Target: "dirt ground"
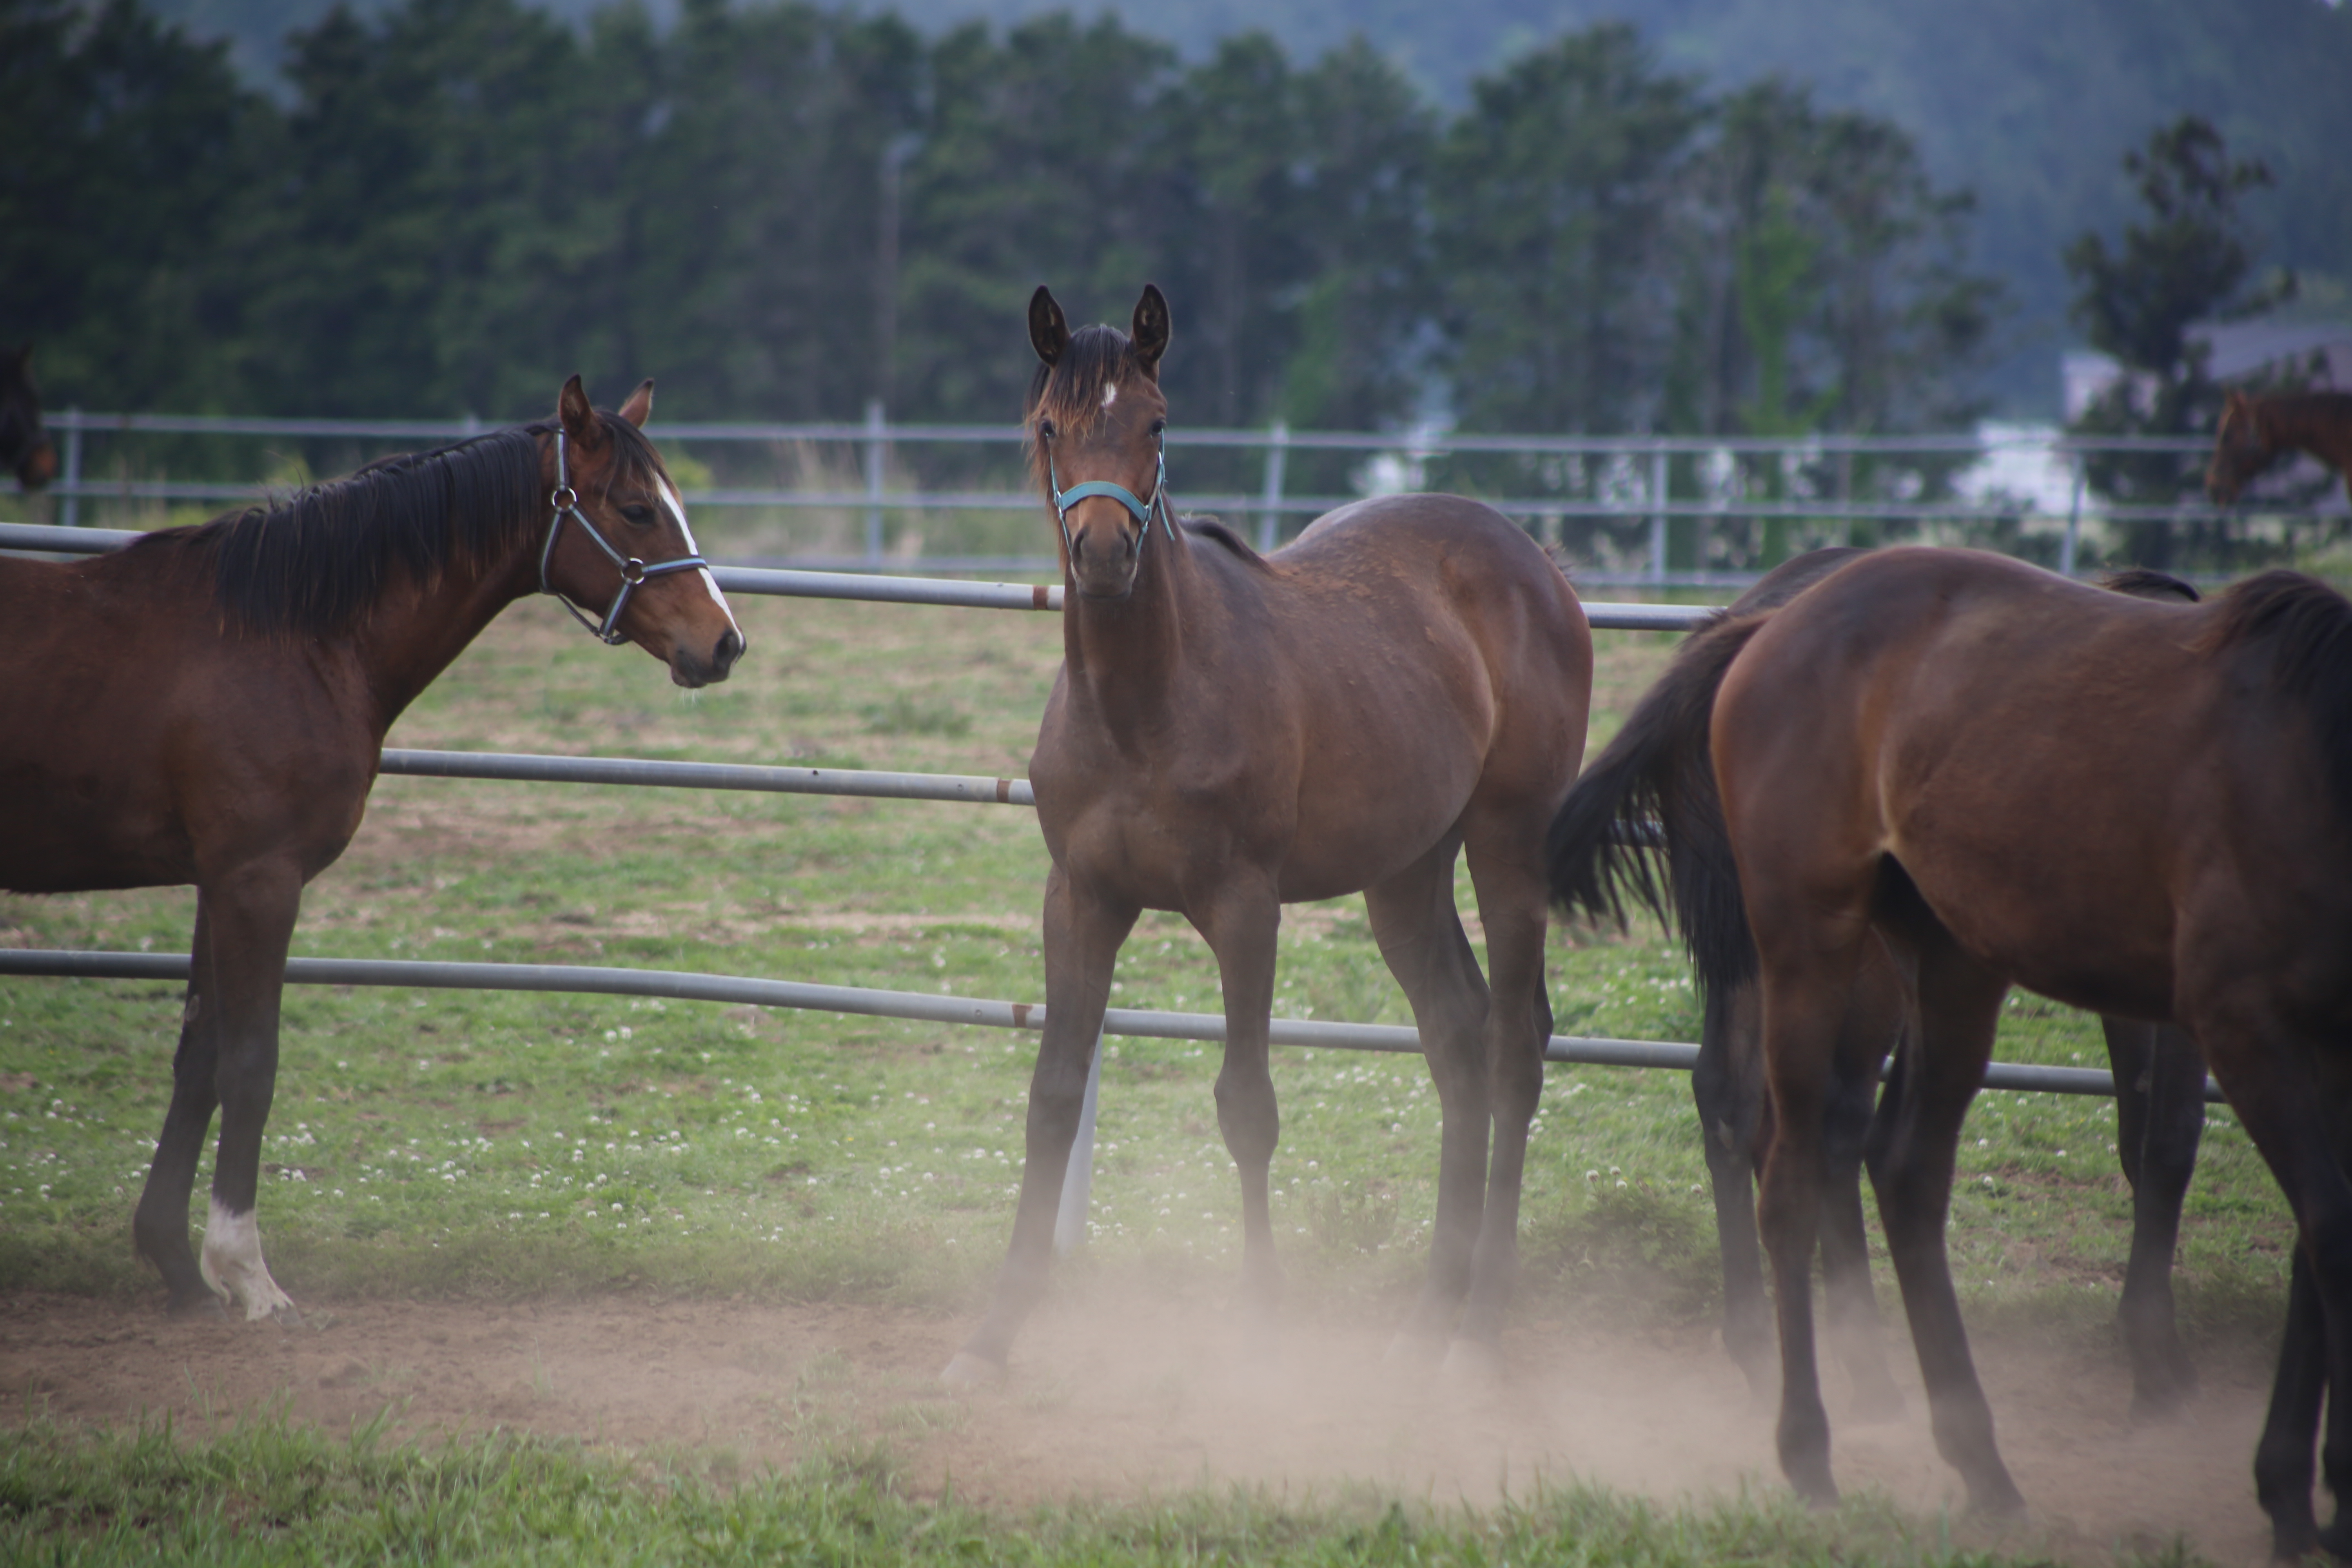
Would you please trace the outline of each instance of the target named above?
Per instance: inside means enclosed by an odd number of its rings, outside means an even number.
[[[950,1396],[933,1383],[969,1323],[936,1314],[866,1307],[614,1298],[533,1304],[315,1302],[300,1328],[165,1319],[157,1309],[26,1294],[0,1297],[0,1385],[11,1420],[43,1412],[69,1422],[119,1423],[165,1411],[196,1426],[274,1408],[336,1432],[392,1405],[402,1430],[427,1436],[504,1427],[675,1457],[727,1477],[882,1440],[912,1488],[1004,1505],[1080,1497],[1119,1500],[1235,1481],[1326,1499],[1361,1482],[1416,1500],[1487,1501],[1544,1478],[1584,1478],[1667,1501],[1777,1489],[1769,1424],[1707,1331],[1614,1331],[1562,1321],[1519,1321],[1506,1342],[1510,1373],[1500,1386],[1469,1387],[1382,1364],[1386,1329],[1373,1321],[1285,1322],[1272,1348],[1251,1350],[1208,1281],[1099,1278],[1059,1280],[1022,1340],[1004,1385]],[[2204,1367],[2204,1389],[2182,1419],[2137,1428],[2126,1418],[2129,1380],[2119,1355],[1979,1339],[1977,1349],[2006,1456],[2034,1512],[1998,1538],[1962,1526],[1959,1539],[2086,1563],[2186,1538],[2221,1563],[2263,1563],[2269,1540],[2247,1473],[2264,1399],[2263,1366],[2251,1349]],[[1960,1502],[1957,1480],[1936,1456],[1907,1352],[1897,1359],[1911,1398],[1902,1419],[1875,1426],[1839,1421],[1840,1386],[1829,1384],[1838,1474],[1846,1488],[1874,1488],[1927,1516]]]

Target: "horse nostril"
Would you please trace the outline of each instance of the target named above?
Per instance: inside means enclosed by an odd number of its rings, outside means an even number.
[[[713,665],[717,672],[723,676],[745,651],[745,640],[738,629],[730,627],[719,637],[714,651]]]

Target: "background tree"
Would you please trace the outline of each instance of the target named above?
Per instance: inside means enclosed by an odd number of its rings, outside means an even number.
[[[2152,133],[2144,148],[2126,153],[2122,164],[2146,211],[2142,221],[2127,225],[2116,248],[2095,231],[2083,234],[2064,250],[2064,265],[2078,288],[2072,311],[2092,347],[2114,358],[2122,374],[2086,409],[2072,428],[2082,434],[2186,436],[2211,430],[2221,395],[2206,370],[2210,349],[2190,330],[2197,324],[2260,311],[2293,295],[2291,273],[2253,288],[2259,245],[2241,208],[2245,196],[2273,183],[2261,161],[2232,159],[2219,131],[2200,118],[2187,115]],[[2090,464],[2089,479],[2102,495],[2125,503],[2165,504],[2194,491],[2202,466],[2199,455],[2149,454],[2105,455]],[[2126,526],[2127,547],[2134,562],[2162,568],[2220,545],[2219,524],[2181,525],[2147,521]]]
[[[238,216],[237,197],[256,184],[274,118],[268,103],[236,81],[221,45],[194,43],[128,0],[81,7],[61,0],[0,0],[0,342],[36,341],[39,374],[53,401],[103,407],[231,409],[247,405],[236,370],[247,321],[244,279],[215,263]]]
[[[1653,418],[1672,301],[1664,266],[1680,175],[1706,113],[1694,79],[1663,73],[1631,26],[1605,24],[1564,37],[1472,86],[1473,103],[1440,142],[1430,197],[1454,409],[1465,428],[1592,433],[1641,429]]]

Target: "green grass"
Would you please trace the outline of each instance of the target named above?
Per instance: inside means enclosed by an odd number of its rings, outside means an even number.
[[[1145,1503],[1082,1503],[992,1512],[902,1488],[886,1447],[838,1452],[787,1474],[715,1474],[688,1458],[655,1459],[501,1433],[426,1447],[389,1441],[382,1421],[338,1436],[264,1415],[210,1436],[187,1436],[163,1424],[95,1435],[38,1424],[0,1436],[0,1559],[58,1565],[123,1562],[219,1565],[371,1562],[587,1564],[618,1563],[1030,1564],[1494,1565],[1512,1563],[1689,1564],[1989,1564],[2018,1559],[1954,1542],[1948,1521],[1914,1521],[1866,1498],[1823,1516],[1780,1499],[1665,1510],[1596,1489],[1540,1485],[1496,1508],[1475,1509],[1402,1502],[1370,1493],[1298,1499],[1238,1489]]]

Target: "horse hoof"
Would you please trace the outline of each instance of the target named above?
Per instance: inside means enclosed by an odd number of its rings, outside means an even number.
[[[2025,1500],[2006,1473],[1991,1475],[1981,1487],[1969,1482],[1967,1513],[1978,1518],[1992,1521],[2016,1521],[2023,1518],[2028,1510]]]
[[[940,1373],[940,1381],[949,1387],[966,1388],[1001,1384],[1006,1378],[1006,1365],[967,1351],[961,1351],[955,1355]]]
[[[1840,1493],[1825,1462],[1786,1467],[1785,1472],[1791,1487],[1801,1501],[1813,1510],[1824,1511],[1836,1509],[1841,1501]]]
[[[166,1306],[167,1316],[177,1319],[198,1318],[219,1320],[226,1317],[226,1309],[220,1298],[206,1288],[184,1296],[176,1294],[168,1299]]]

